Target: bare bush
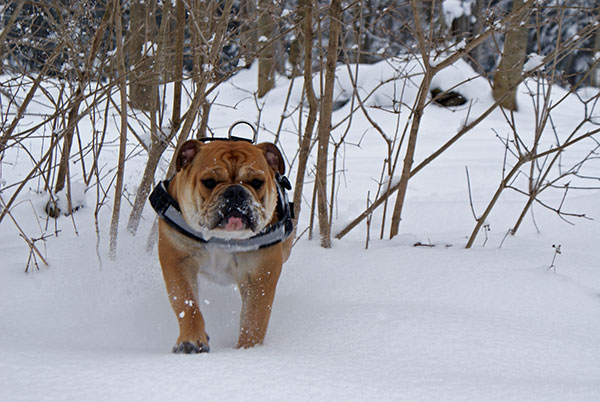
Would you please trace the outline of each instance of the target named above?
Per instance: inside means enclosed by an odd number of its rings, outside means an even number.
[[[0,221],[9,216],[23,191],[33,187],[46,195],[48,217],[40,235],[24,237],[36,257],[34,238],[42,240],[61,214],[71,215],[78,206],[73,201],[73,184],[95,193],[94,216],[98,238],[108,230],[112,255],[116,255],[119,215],[129,211],[127,229],[135,235],[143,219],[146,199],[158,175],[169,177],[175,168],[167,153],[191,137],[211,136],[211,107],[222,84],[256,59],[259,65],[256,90],[247,95],[255,103],[255,123],[278,142],[285,136],[296,135],[298,148],[290,159],[296,172],[294,199],[297,224],[304,204],[309,206],[311,234],[314,216],[318,218],[322,247],[331,247],[330,232],[337,218],[336,201],[345,176],[344,153],[350,135],[355,131],[358,118],[368,123],[385,146],[376,192],[367,193],[367,209],[335,236],[340,239],[367,218],[370,232],[375,210],[383,204],[380,238],[389,227],[389,238],[398,235],[411,179],[494,113],[503,112],[508,130],[497,133],[507,154],[504,175],[483,213],[476,215],[476,225],[466,247],[471,247],[504,190],[511,189],[525,196],[525,203],[510,232],[515,234],[534,204],[551,209],[564,218],[582,215],[544,201],[542,195],[551,190],[567,195],[576,190],[595,187],[583,183],[597,178],[584,177],[582,168],[598,157],[598,134],[594,118],[598,98],[579,95],[578,88],[598,81],[598,7],[586,7],[582,1],[557,3],[531,0],[494,2],[487,9],[481,1],[472,1],[472,11],[450,20],[442,2],[426,1],[322,3],[306,0],[295,3],[179,0],[172,2],[75,2],[67,10],[59,0],[38,2],[16,1],[0,9],[0,72],[0,180],[10,152],[30,164],[28,170],[0,188],[2,199]],[[492,88],[500,85],[502,69],[513,73],[492,105],[476,112],[468,103],[465,123],[426,158],[414,164],[424,111],[433,104],[449,106],[469,99],[460,99],[460,83],[452,88],[434,88],[434,79],[460,60],[467,60]],[[265,127],[263,111],[278,74],[291,76],[278,127]],[[519,88],[528,90],[535,113],[536,132],[530,135],[517,126],[510,104]],[[567,98],[579,96],[585,112],[567,134],[554,126],[553,111]],[[385,62],[394,72],[377,84],[362,88],[361,79],[366,63]],[[128,182],[128,162],[134,158],[143,160],[140,177]],[[564,156],[584,143],[585,158],[566,164]],[[512,34],[518,27],[520,56],[510,61]],[[391,84],[395,90],[385,106],[372,103]],[[375,115],[385,111],[392,118],[394,130],[390,132]],[[99,217],[104,206],[113,210],[110,231]],[[301,82],[303,95],[298,105],[290,101],[296,84]],[[350,82],[342,97],[334,89],[342,79]],[[568,89],[562,100],[552,98],[558,85]],[[118,154],[118,164],[108,165],[108,152]],[[523,44],[527,40],[527,51],[537,53],[523,61]],[[348,113],[335,113],[335,109],[345,107]],[[571,66],[577,55],[580,67]]]

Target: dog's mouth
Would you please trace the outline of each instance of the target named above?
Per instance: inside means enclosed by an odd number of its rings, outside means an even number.
[[[231,210],[224,214],[223,219],[218,223],[217,227],[231,232],[244,230],[249,229],[253,230],[253,222],[249,216],[238,210]]]

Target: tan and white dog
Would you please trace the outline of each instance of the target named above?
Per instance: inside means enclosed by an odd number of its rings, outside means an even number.
[[[209,241],[200,242],[182,233],[163,219],[159,219],[159,257],[170,302],[179,322],[180,333],[173,353],[200,353],[209,351],[209,342],[198,300],[197,275],[222,284],[237,284],[242,300],[238,348],[248,348],[262,343],[266,334],[276,289],[282,266],[289,256],[292,238],[288,236],[275,244],[255,250],[241,251],[211,245],[210,239],[248,239],[279,221],[277,176],[284,174],[285,166],[281,153],[275,145],[268,143],[254,145],[246,141],[216,141],[204,143],[192,139],[182,145],[176,155],[177,174],[168,182],[167,192],[177,203],[184,221],[192,229]]]

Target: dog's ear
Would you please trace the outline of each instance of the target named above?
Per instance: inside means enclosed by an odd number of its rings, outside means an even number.
[[[191,163],[194,158],[200,150],[202,143],[196,140],[188,140],[181,146],[177,152],[176,161],[176,171],[180,171],[184,167]]]
[[[279,150],[274,144],[270,143],[262,143],[257,145],[263,152],[266,159],[270,167],[276,172],[282,175],[286,174],[285,173],[285,165],[283,157]]]

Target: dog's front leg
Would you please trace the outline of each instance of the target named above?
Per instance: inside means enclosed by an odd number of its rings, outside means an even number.
[[[281,270],[281,257],[278,261],[274,261],[247,278],[242,282],[238,284],[242,299],[242,308],[240,320],[240,330],[237,348],[248,348],[263,343],[266,334],[272,308],[277,283]]]
[[[188,354],[209,352],[208,336],[205,331],[205,323],[197,301],[197,270],[189,265],[182,263],[182,259],[174,253],[160,253],[159,247],[159,255],[161,262],[163,274],[170,303],[179,323],[180,333],[176,344],[173,349],[173,353],[184,353]]]
[[[196,292],[195,286],[191,284],[189,279],[180,270],[176,269],[163,269],[167,290],[172,308],[176,315],[179,324],[180,332],[177,342],[173,349],[173,353],[198,353],[209,352],[208,336],[205,331],[205,323],[201,312],[198,307]]]

